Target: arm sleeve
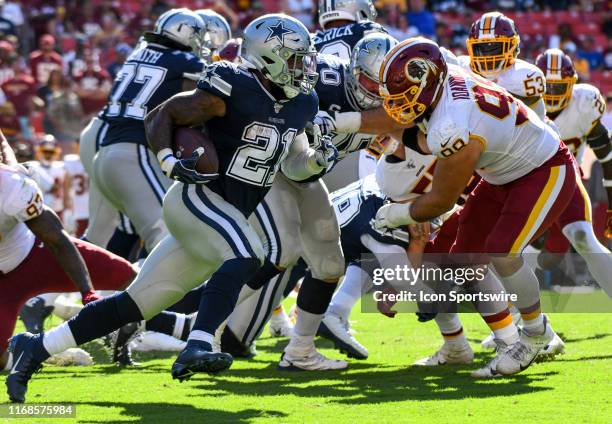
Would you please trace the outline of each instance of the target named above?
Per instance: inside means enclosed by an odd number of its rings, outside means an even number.
[[[281,169],[284,175],[290,179],[296,181],[302,181],[313,175],[321,172],[323,168],[317,164],[314,155],[314,150],[309,147],[307,135],[303,132],[296,136],[291,146],[288,154],[281,164]]]

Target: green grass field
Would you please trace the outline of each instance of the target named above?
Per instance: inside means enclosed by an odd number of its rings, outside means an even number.
[[[286,340],[269,338],[266,331],[257,346],[258,355],[250,361],[237,360],[230,371],[214,377],[201,375],[181,384],[171,379],[169,371],[175,355],[165,353],[158,359],[135,355],[143,364],[140,368],[120,369],[110,364],[97,346],[88,346],[99,365],[86,368],[48,366],[32,380],[28,394],[28,402],[72,402],[76,404],[78,422],[209,423],[409,423],[461,423],[468,422],[491,423],[557,422],[564,423],[612,423],[612,330],[610,314],[550,314],[554,327],[566,342],[566,354],[551,362],[536,364],[523,373],[513,377],[485,381],[471,379],[469,372],[484,363],[492,354],[481,350],[478,342],[489,332],[477,316],[469,313],[463,316],[466,332],[476,351],[474,366],[426,368],[409,366],[412,362],[434,352],[441,342],[433,322],[421,325],[412,314],[404,314],[392,319],[376,314],[363,314],[356,311],[352,317],[358,338],[370,349],[370,359],[363,361],[351,361],[349,371],[324,373],[290,373],[276,371],[276,365]],[[326,355],[340,357],[325,340],[319,340],[318,344]],[[28,419],[28,423],[50,421],[41,419]],[[54,419],[54,423],[75,421]]]

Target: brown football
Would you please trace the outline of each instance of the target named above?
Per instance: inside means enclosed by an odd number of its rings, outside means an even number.
[[[200,131],[192,128],[183,127],[175,129],[173,143],[173,150],[176,158],[181,159],[189,158],[198,147],[204,147],[205,153],[201,156],[196,164],[196,170],[201,173],[208,174],[213,173],[217,173],[219,165],[217,153],[212,141]]]

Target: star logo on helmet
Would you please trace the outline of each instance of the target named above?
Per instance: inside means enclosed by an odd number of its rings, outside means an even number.
[[[284,38],[286,34],[296,33],[294,31],[284,27],[282,21],[280,21],[274,26],[269,26],[268,29],[270,32],[265,41],[266,43],[274,38],[276,38],[280,43],[284,43]]]

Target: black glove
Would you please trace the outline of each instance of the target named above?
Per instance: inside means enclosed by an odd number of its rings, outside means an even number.
[[[204,149],[201,147],[196,149],[189,158],[179,160],[175,162],[168,176],[172,179],[187,184],[204,184],[215,179],[219,177],[219,173],[205,174],[200,173],[194,169],[200,156],[204,154]]]

